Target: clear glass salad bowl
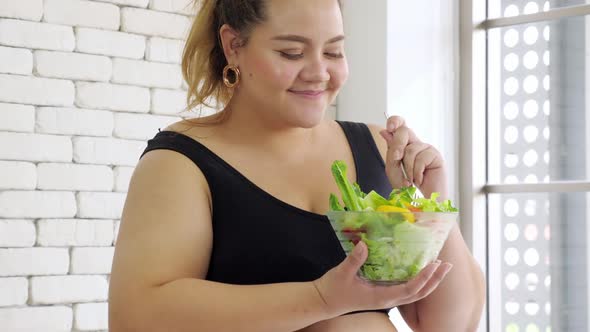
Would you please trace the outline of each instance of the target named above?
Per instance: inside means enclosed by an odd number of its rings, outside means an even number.
[[[404,283],[416,276],[427,264],[436,260],[452,228],[457,222],[459,212],[391,212],[369,211],[329,211],[327,216],[343,248],[347,255],[351,252],[355,244],[362,240],[368,247],[368,258],[359,271],[359,276],[364,279],[373,283],[390,285]]]

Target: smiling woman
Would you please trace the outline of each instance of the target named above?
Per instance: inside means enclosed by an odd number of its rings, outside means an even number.
[[[274,72],[282,76],[283,80],[292,80],[290,76],[300,71],[295,67],[302,65],[294,63],[290,65],[284,62],[277,63],[279,54],[283,59],[296,61],[304,59],[304,55],[314,51],[331,58],[344,60],[343,45],[344,36],[342,28],[325,42],[292,33],[301,29],[286,28],[284,16],[288,15],[291,22],[311,28],[307,21],[312,20],[329,20],[330,18],[342,27],[342,16],[340,10],[324,12],[332,17],[318,17],[319,12],[315,5],[306,10],[302,4],[285,1],[276,1],[276,17],[267,18],[270,9],[264,0],[240,2],[230,1],[200,1],[201,7],[189,35],[183,56],[183,73],[189,86],[188,109],[193,109],[205,104],[214,108],[222,108],[228,104],[234,91],[223,87],[221,73],[233,61],[226,56],[221,40],[224,34],[220,29],[225,25],[226,33],[233,34],[231,47],[238,47],[253,43],[252,38],[252,31],[263,22],[266,27],[267,35],[255,34],[259,37],[255,42],[261,42],[260,47],[248,47],[247,49],[265,52],[257,55],[273,57],[260,57],[258,65],[271,66],[275,69],[285,68],[285,70]],[[340,61],[341,83],[344,81],[348,73],[345,61]],[[319,87],[314,91],[316,95],[321,95],[327,87]],[[341,6],[340,0],[330,2]],[[329,28],[331,24],[326,24],[324,29]],[[252,72],[247,75],[252,79]],[[324,45],[316,45],[319,41]],[[223,111],[218,114],[227,115]],[[335,98],[334,93],[329,97]],[[316,32],[310,31],[312,36]]]
[[[374,190],[384,195],[407,183],[399,166],[403,160],[409,179],[426,195],[447,192],[444,162],[434,147],[420,141],[400,117],[391,117],[384,127],[326,119],[325,112],[348,77],[341,8],[338,0],[206,0],[201,3],[184,51],[183,72],[188,85],[188,102],[191,109],[207,104],[220,110],[212,116],[178,122],[155,135],[144,152],[131,181],[117,241],[109,291],[109,331],[225,331],[386,332],[397,331],[386,314],[390,308],[399,306],[408,323],[416,330],[467,331],[477,324],[483,301],[481,274],[455,226],[441,257],[404,285],[378,286],[365,282],[356,274],[368,256],[367,247],[361,240],[347,257],[325,215],[329,208],[329,194],[338,191],[330,172],[333,160],[341,160],[351,166],[347,175],[366,192]],[[454,295],[460,289],[463,295],[459,300]]]

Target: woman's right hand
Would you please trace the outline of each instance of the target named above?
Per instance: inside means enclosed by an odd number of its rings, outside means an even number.
[[[403,284],[386,286],[372,284],[364,280],[356,274],[367,258],[368,254],[366,245],[361,241],[355,247],[345,260],[327,272],[321,277],[313,282],[326,307],[327,314],[335,317],[352,311],[384,309],[415,302],[429,295],[440,283],[452,267],[450,263],[435,262],[428,265],[413,279]]]

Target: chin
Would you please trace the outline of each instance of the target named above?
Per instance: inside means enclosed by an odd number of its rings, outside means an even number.
[[[318,125],[322,122],[324,118],[326,113],[326,108],[322,109],[315,109],[299,110],[296,112],[294,112],[295,118],[292,119],[298,127],[305,128],[312,128]]]

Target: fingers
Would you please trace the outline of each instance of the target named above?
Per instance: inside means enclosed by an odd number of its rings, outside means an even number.
[[[422,173],[423,172],[426,167],[421,167],[425,165],[421,165],[416,163],[417,156],[422,153],[426,150],[430,148],[430,145],[423,143],[419,142],[417,143],[413,143],[408,145],[405,150],[403,160],[406,172],[406,173],[410,179],[410,182],[415,183],[418,185],[422,183],[417,181],[422,175],[423,173],[418,174],[417,170],[422,169]]]
[[[406,123],[400,117],[397,122],[388,121],[388,126],[394,126],[400,123],[403,125],[396,128],[392,131],[388,129],[380,132],[382,137],[385,139],[388,145],[387,158],[392,161],[400,161],[404,156],[405,150],[408,144],[416,143],[420,142],[413,131],[404,125],[402,124]]]
[[[415,302],[429,295],[437,288],[451,268],[453,264],[447,263],[441,264],[440,260],[426,266],[416,277],[404,284],[395,286],[390,286],[388,290],[384,291],[383,288],[379,289],[379,287],[375,290],[379,295],[377,296],[384,297],[387,299],[385,307],[390,307]],[[388,286],[380,286],[383,287],[388,287]]]
[[[342,267],[343,273],[347,276],[355,276],[360,268],[366,260],[368,253],[368,251],[366,246],[363,241],[359,241],[355,246],[353,250],[341,264],[341,269]]]
[[[397,292],[401,292],[400,296],[404,298],[409,298],[413,297],[427,284],[430,279],[434,274],[439,267],[441,262],[437,260],[436,262],[428,264],[418,275],[411,280],[400,286],[402,288]]]
[[[428,148],[423,150],[417,154],[413,162],[413,170],[414,178],[416,185],[420,186],[423,184],[424,174],[427,169],[431,170],[442,167],[443,165],[442,159],[439,154],[437,150],[430,146]]]
[[[434,147],[419,140],[413,131],[407,127],[404,119],[398,116],[390,116],[387,121],[386,129],[381,131],[380,133],[387,143],[388,147],[386,155],[386,173],[390,182],[394,188],[406,187],[414,184],[422,190],[422,186],[424,182],[425,173],[432,170],[443,167],[443,160],[440,154]],[[405,177],[402,171],[402,160],[407,175],[409,182]]]
[[[386,127],[388,132],[393,132],[398,128],[405,126],[405,119],[399,116],[392,116],[387,118],[387,122]]]
[[[391,155],[392,160],[397,161],[401,160],[404,156],[405,150],[408,144],[419,142],[416,136],[412,130],[404,126],[400,127],[393,132],[393,139],[388,142],[388,154],[392,154]]]
[[[435,290],[445,277],[451,269],[453,265],[449,263],[443,263],[436,271],[429,280],[427,284],[421,289],[413,300],[413,301],[417,301],[428,296]]]
[[[393,187],[396,188],[404,187],[412,185],[412,182],[406,180],[401,168],[401,161],[404,157],[405,152],[407,145],[419,141],[413,131],[405,126],[405,123],[403,119],[399,117],[391,117],[388,122],[388,127],[395,128],[393,132],[387,130],[383,130],[380,132],[381,136],[385,139],[388,145],[386,156],[386,173]],[[406,166],[406,173],[411,180],[411,175]]]

